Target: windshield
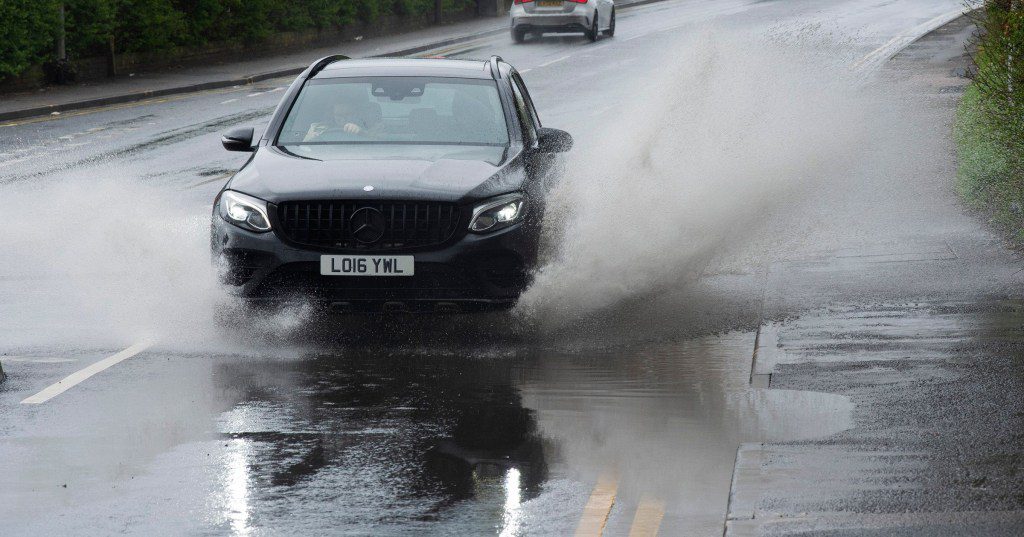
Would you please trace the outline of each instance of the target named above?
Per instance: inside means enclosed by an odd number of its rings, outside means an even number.
[[[419,144],[506,145],[509,141],[505,119],[495,81],[488,80],[418,77],[321,78],[307,82],[289,113],[278,137],[277,145],[328,144]]]

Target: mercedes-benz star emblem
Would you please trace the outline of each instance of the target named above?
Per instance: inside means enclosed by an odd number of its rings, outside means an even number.
[[[365,244],[370,244],[376,242],[381,239],[384,234],[386,226],[386,219],[382,212],[372,207],[364,207],[353,212],[349,220],[353,237],[359,242]]]

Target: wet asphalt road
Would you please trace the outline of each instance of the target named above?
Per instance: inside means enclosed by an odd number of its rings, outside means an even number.
[[[936,35],[886,63],[887,56],[961,3],[954,2],[664,2],[621,13],[617,37],[590,44],[580,37],[552,37],[515,47],[505,35],[426,53],[461,58],[500,54],[523,72],[545,124],[573,132],[585,157],[642,196],[646,180],[699,170],[708,183],[657,209],[703,214],[685,195],[746,186],[737,195],[707,203],[731,223],[657,230],[669,238],[646,250],[608,238],[605,279],[565,278],[557,246],[573,238],[555,234],[552,265],[527,307],[511,315],[425,319],[312,318],[302,310],[243,320],[210,282],[204,234],[209,201],[244,158],[219,150],[219,132],[236,125],[260,125],[275,105],[285,80],[0,126],[0,207],[11,223],[0,237],[10,255],[0,257],[0,360],[10,378],[0,388],[0,511],[4,534],[435,534],[568,535],[710,535],[733,534],[1014,534],[1022,526],[1020,328],[1021,264],[980,218],[962,209],[953,190],[955,163],[948,138],[964,25]],[[842,102],[820,97],[822,79],[758,78],[786,68],[789,53],[820,50],[854,76],[840,84],[871,82],[870,101],[851,113]],[[687,126],[669,136],[643,125],[651,116],[619,117],[638,96],[666,121]],[[717,168],[736,176],[798,177],[802,180],[762,192],[760,183],[730,183]],[[46,388],[93,364],[111,366],[61,393]],[[614,164],[640,152],[651,172],[616,178]],[[655,221],[659,214],[620,197],[612,201],[634,221]],[[765,34],[784,52],[760,57],[747,36]],[[577,183],[553,196],[589,200],[588,183]],[[699,142],[740,149],[702,160]],[[683,65],[682,78],[652,83],[675,63]],[[813,151],[759,142],[792,137]],[[589,148],[619,147],[622,153],[607,161]],[[664,254],[695,242],[702,246],[683,258]],[[565,228],[587,238],[594,227],[577,223]]]

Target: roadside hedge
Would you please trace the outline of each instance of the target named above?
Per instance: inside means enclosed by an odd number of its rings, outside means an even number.
[[[960,191],[968,202],[991,213],[994,221],[1005,227],[1019,240],[1024,240],[1024,0],[988,0],[975,16],[979,29],[974,57],[976,71],[959,109],[956,126],[956,137],[959,161],[958,178]]]
[[[357,22],[372,22],[385,15],[420,17],[434,12],[434,0],[64,0],[0,0],[0,67],[0,78],[18,75],[28,68],[53,58],[59,27],[59,7],[64,4],[66,47],[68,58],[73,59],[107,54],[111,37],[117,52],[142,52],[236,41],[258,41],[278,32],[314,29],[338,29]],[[477,0],[443,0],[444,13],[460,12],[475,4]]]
[[[54,39],[57,19],[55,15],[59,4],[55,1],[43,0],[0,0],[0,45],[0,77],[7,75],[15,75],[37,62],[46,55],[51,54],[55,47]]]

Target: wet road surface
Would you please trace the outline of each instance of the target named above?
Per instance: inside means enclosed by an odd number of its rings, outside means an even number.
[[[667,534],[720,531],[727,497],[735,447],[742,441],[815,437],[849,427],[852,404],[843,396],[798,391],[752,390],[748,385],[753,334],[732,334],[625,349],[534,347],[528,344],[475,347],[453,341],[441,347],[371,343],[350,351],[331,346],[216,359],[155,350],[61,396],[60,404],[32,408],[5,442],[5,501],[27,532],[84,527],[103,533],[133,524],[110,513],[145,513],[173,532],[200,533],[286,527],[301,533],[329,533],[337,527],[353,533],[451,533],[565,534],[574,532],[595,483],[608,479],[618,498],[608,520],[609,531],[622,532],[633,523],[638,503],[655,502],[666,515],[660,525]],[[67,526],[48,518],[45,513],[69,509]],[[4,394],[6,404],[17,405],[17,381]]]
[[[1020,483],[992,477],[1019,468],[1020,417],[1019,334],[1020,262],[981,221],[962,210],[952,188],[955,165],[947,135],[955,96],[946,77],[955,42],[896,58],[889,70],[877,71],[897,49],[961,6],[959,2],[667,2],[622,12],[616,37],[588,45],[582,37],[553,37],[516,46],[504,35],[426,53],[468,58],[498,53],[522,71],[545,124],[574,132],[583,162],[553,194],[555,205],[577,205],[551,240],[551,261],[524,306],[509,316],[315,320],[302,310],[242,320],[211,281],[205,242],[209,200],[243,159],[219,149],[219,133],[234,125],[261,125],[276,103],[286,79],[0,127],[0,207],[13,224],[1,235],[8,254],[0,260],[0,358],[10,379],[0,387],[0,502],[6,534],[285,534],[716,535],[757,533],[930,530],[943,520],[992,523],[993,534],[1020,529]],[[967,434],[987,438],[976,451],[990,457],[986,479],[963,479],[963,457],[952,454]],[[599,223],[610,214],[628,215],[652,241],[638,245]],[[958,401],[976,401],[971,412],[954,413]],[[880,473],[890,485],[866,487]],[[897,517],[906,510],[942,516]],[[970,369],[980,359],[992,370]]]

